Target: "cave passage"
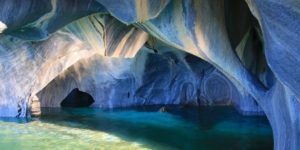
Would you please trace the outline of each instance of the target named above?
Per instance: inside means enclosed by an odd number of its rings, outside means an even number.
[[[61,107],[88,107],[95,102],[92,96],[87,93],[81,91],[77,88],[76,88],[74,89],[73,89],[70,93],[61,103]]]
[[[298,0],[281,1],[237,0],[211,1],[207,0],[168,0],[148,1],[128,0],[115,3],[104,0],[89,0],[85,1],[67,0],[54,1],[50,0],[37,1],[31,0],[26,1],[3,0],[0,11],[0,74],[3,86],[0,86],[0,140],[0,148],[24,149],[23,139],[29,141],[32,147],[44,146],[39,144],[51,145],[52,149],[61,149],[62,146],[79,148],[78,143],[83,147],[101,147],[101,149],[117,149],[115,145],[122,148],[120,141],[129,149],[140,149],[130,147],[139,146],[154,149],[204,149],[212,150],[219,149],[251,149],[300,150],[300,75],[300,37],[300,5],[296,5]],[[4,122],[1,117],[23,118],[40,117],[31,119],[31,128]],[[38,136],[42,142],[29,140],[30,136],[34,139]],[[139,107],[153,107],[151,111]],[[107,147],[108,143],[101,142],[116,142]],[[77,143],[73,137],[79,137]],[[98,137],[104,137],[109,140],[102,139]],[[132,109],[133,105],[138,109]]]

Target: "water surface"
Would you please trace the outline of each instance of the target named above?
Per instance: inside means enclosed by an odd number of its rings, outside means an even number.
[[[273,149],[272,131],[270,125],[265,117],[248,117],[239,115],[232,107],[189,107],[167,106],[167,112],[158,112],[160,106],[151,106],[147,107],[141,107],[109,110],[105,110],[89,108],[71,109],[54,109],[44,108],[42,117],[30,119],[0,118],[0,149],[26,149],[30,150],[37,149],[92,149],[115,150],[120,149],[125,150],[146,149],[169,150],[167,149],[206,150],[264,150]]]

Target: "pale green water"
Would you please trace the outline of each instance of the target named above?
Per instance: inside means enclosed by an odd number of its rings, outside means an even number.
[[[26,150],[41,149],[92,149],[115,150],[120,149],[124,150],[147,149],[184,149],[191,150],[195,149],[210,150],[228,149],[237,150],[267,150],[273,148],[272,133],[271,129],[265,117],[247,117],[239,115],[233,108],[227,107],[203,108],[192,108],[168,107],[168,113],[157,112],[159,107],[142,107],[138,108],[122,109],[112,111],[88,108],[86,109],[44,109],[42,118],[28,120],[24,120],[9,118],[4,118],[0,119],[0,149],[6,149],[15,150],[22,149]]]

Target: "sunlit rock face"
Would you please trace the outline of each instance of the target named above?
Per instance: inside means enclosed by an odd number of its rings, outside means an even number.
[[[157,17],[164,8],[169,2],[171,0],[146,0],[142,2],[143,1],[137,0],[125,0],[127,1],[119,0],[115,0],[113,3],[109,0],[95,0],[104,6],[110,14],[119,20],[126,24],[129,24],[137,22],[141,22]]]
[[[100,55],[105,56],[124,58],[129,58],[134,57],[139,50],[144,44],[148,38],[148,34],[142,30],[135,27],[129,25],[125,25],[116,19],[110,16],[102,15],[98,13],[78,20],[66,26],[63,30],[71,34],[73,34],[90,47],[96,50]]]
[[[22,109],[26,109],[27,101],[32,95],[34,93],[40,90],[45,86],[62,71],[67,68],[80,59],[89,57],[97,52],[86,48],[83,43],[73,36],[62,32],[58,32],[46,41],[34,43],[35,42],[28,42],[9,36],[2,36],[0,42],[1,59],[0,75],[2,79],[1,90],[2,91],[0,95],[1,98],[0,107],[1,116],[15,116],[24,115]]]
[[[1,55],[1,71],[0,75],[5,82],[1,85],[2,91],[0,95],[4,100],[0,102],[1,111],[0,116],[27,116],[27,108],[35,94],[44,87],[59,74],[79,60],[90,57],[97,54],[100,55],[106,55],[114,57],[133,57],[146,41],[148,37],[148,34],[134,27],[121,24],[114,18],[106,16],[100,17],[99,13],[95,15],[79,20],[57,32],[51,35],[47,40],[34,42],[22,39],[10,35],[2,36],[0,41]],[[123,32],[114,32],[119,30]],[[17,77],[10,78],[15,75]],[[117,36],[119,38],[113,38]]]
[[[204,104],[232,104],[243,112],[260,112],[260,107],[268,118],[272,126],[276,149],[298,150],[300,145],[300,117],[299,113],[300,105],[300,61],[299,57],[300,13],[300,4],[298,0],[245,0],[246,2],[238,0],[137,0],[118,0],[114,2],[107,0],[25,0],[2,0],[0,7],[0,75],[1,79],[0,94],[0,116],[15,116],[26,117],[33,96],[39,98],[42,106],[59,106],[62,101],[75,87],[90,94],[95,100],[92,107],[110,107],[151,104],[191,104],[195,105]]]
[[[1,22],[0,23],[0,33],[1,33],[7,28],[6,24],[5,24]]]

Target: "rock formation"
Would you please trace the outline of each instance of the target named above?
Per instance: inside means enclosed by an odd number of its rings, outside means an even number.
[[[42,107],[59,107],[63,99],[68,96],[73,89],[77,88],[92,95],[95,100],[91,107],[102,107],[106,108],[131,106],[136,105],[174,104],[204,105],[227,105],[234,104],[241,112],[249,114],[256,113],[261,113],[261,110],[250,96],[239,92],[233,84],[223,75],[212,66],[200,59],[194,56],[170,47],[159,47],[159,53],[155,53],[153,50],[143,47],[134,59],[120,58],[114,58],[96,55],[89,58],[80,60],[64,72],[60,74],[53,80],[42,90],[37,95],[41,101]],[[250,100],[240,101],[246,98]]]
[[[153,104],[188,104],[197,105],[232,104],[240,111],[248,114],[264,112],[272,126],[276,149],[298,150],[300,145],[300,66],[300,37],[300,2],[296,0],[199,0],[195,1],[189,0],[115,0],[114,2],[106,0],[29,0],[25,1],[17,0],[2,0],[0,7],[0,74],[1,81],[0,92],[0,116],[12,116],[25,117],[29,114],[31,103],[40,102],[41,106],[50,107],[60,106],[61,102],[74,89],[78,89],[91,95],[95,101],[91,107],[114,107]]]

